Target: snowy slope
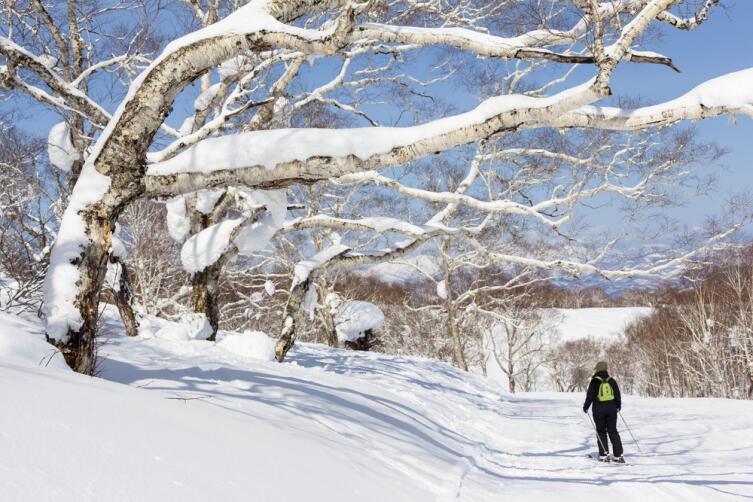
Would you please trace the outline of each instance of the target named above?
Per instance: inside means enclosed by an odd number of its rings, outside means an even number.
[[[753,403],[718,400],[656,400],[625,397],[624,411],[645,452],[638,454],[625,433],[629,467],[597,465],[583,456],[595,449],[579,395],[539,394],[512,397],[498,392],[489,382],[434,361],[335,350],[307,344],[295,347],[287,364],[261,361],[195,340],[126,339],[109,323],[111,334],[102,348],[102,380],[36,364],[35,358],[9,363],[0,351],[0,377],[6,409],[0,416],[0,500],[19,501],[200,501],[497,501],[561,501],[736,500],[753,496],[753,468],[747,460],[753,455]]]
[[[600,341],[618,341],[623,334],[625,328],[634,321],[651,314],[652,309],[648,307],[622,307],[618,308],[592,308],[570,309],[545,309],[546,314],[557,322],[561,342],[590,338]]]

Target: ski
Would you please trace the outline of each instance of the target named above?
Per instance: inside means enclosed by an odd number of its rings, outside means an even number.
[[[586,454],[585,457],[593,461],[603,464],[626,465],[627,465],[627,462],[620,462],[614,461],[614,459],[610,456],[609,455],[608,460],[604,461],[600,461],[599,458],[598,454],[589,453],[591,454]]]

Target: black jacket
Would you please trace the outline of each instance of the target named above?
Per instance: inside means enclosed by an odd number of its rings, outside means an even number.
[[[598,391],[601,381],[596,378],[597,376],[606,379],[610,375],[605,371],[600,371],[593,376],[590,382],[583,407],[584,413],[592,404],[596,407],[614,404],[619,411],[621,408],[621,394],[617,382],[611,376],[608,383],[611,384],[614,394],[614,401],[602,402],[598,401],[597,397]]]

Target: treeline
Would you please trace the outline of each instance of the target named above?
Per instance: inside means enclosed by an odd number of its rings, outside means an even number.
[[[654,314],[633,324],[627,331],[626,349],[631,358],[630,364],[636,392],[651,396],[753,398],[753,245],[740,250],[730,251],[714,256],[713,263],[702,268],[681,284],[665,285],[654,294]]]
[[[383,311],[386,323],[367,347],[387,353],[434,358],[486,374],[501,370],[509,389],[582,391],[596,358],[606,358],[627,392],[650,396],[753,398],[753,246],[712,256],[709,263],[684,280],[661,285],[657,290],[632,289],[613,294],[598,286],[561,285],[550,280],[531,281],[496,290],[510,278],[509,271],[492,267],[456,269],[448,283],[442,285],[446,297],[438,295],[439,278],[408,273],[398,281],[388,282],[379,274],[364,269],[347,270],[317,279],[315,300],[300,320],[299,340],[337,345],[332,311],[326,300],[329,295],[374,303]],[[179,264],[178,245],[167,237],[163,205],[146,201],[129,208],[124,215],[123,241],[129,251],[127,262],[134,295],[143,313],[178,320],[192,308],[187,290],[190,280]],[[278,330],[297,258],[282,245],[274,259],[235,263],[224,270],[220,279],[221,330],[259,330],[274,335]],[[45,224],[34,227],[30,222],[43,220],[24,216],[51,211],[37,191],[15,199],[14,211],[6,211],[2,217],[0,306],[3,310],[39,310],[45,259],[30,249],[47,249]],[[652,306],[653,314],[634,323],[626,331],[624,341],[607,345],[593,340],[580,340],[561,343],[556,336],[557,319],[541,313],[553,308],[621,307],[628,306]],[[2,159],[23,153],[24,145],[8,143],[0,151]],[[114,277],[103,292],[103,301],[112,302],[118,284]],[[23,244],[37,238],[34,246]]]

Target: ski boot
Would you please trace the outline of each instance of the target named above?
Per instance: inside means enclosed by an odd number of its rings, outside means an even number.
[[[623,456],[619,456],[612,459],[612,462],[620,464],[625,464],[626,462]]]
[[[609,463],[610,461],[609,455],[601,455],[598,457],[598,461],[600,462]]]

